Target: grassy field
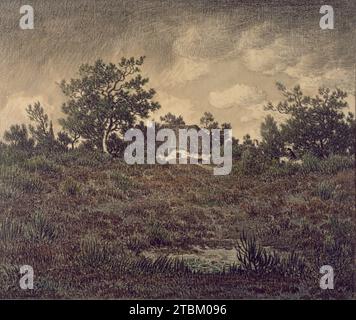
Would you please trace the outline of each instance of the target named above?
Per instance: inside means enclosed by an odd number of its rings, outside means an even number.
[[[230,176],[213,176],[211,167],[198,165],[130,166],[117,159],[111,159],[101,155],[70,152],[61,155],[33,156],[4,152],[0,161],[0,298],[7,298],[207,298],[351,298],[353,287],[353,246],[355,235],[355,175],[353,159],[338,158],[295,165],[273,166],[256,175],[246,174],[243,163],[237,161]],[[35,273],[35,289],[25,291],[18,288],[20,265],[32,265]],[[321,265],[332,265],[335,273],[335,290],[321,290],[319,286]]]

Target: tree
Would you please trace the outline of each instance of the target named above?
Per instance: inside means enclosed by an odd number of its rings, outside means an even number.
[[[59,124],[63,127],[64,131],[63,133],[65,133],[70,140],[69,145],[70,143],[71,147],[72,151],[75,147],[75,144],[79,141],[80,137],[80,133],[78,129],[75,124],[74,118],[70,118],[66,119],[59,119]]]
[[[25,125],[24,124],[20,125],[16,124],[18,125],[12,125],[8,131],[5,131],[4,135],[4,139],[5,141],[10,143],[11,146],[15,147],[20,149],[29,151],[29,150],[33,149],[35,143],[33,139],[29,137],[28,131]]]
[[[301,90],[300,86],[296,86],[293,90],[289,90],[282,84],[277,82],[277,87],[281,92],[285,100],[275,105],[269,103],[266,107],[267,110],[277,111],[289,116],[285,123],[281,125],[282,130],[282,134],[286,142],[292,145],[295,150],[302,154],[309,152],[319,157],[325,157],[332,153],[345,153],[350,149],[352,144],[350,140],[345,139],[345,134],[350,131],[350,127],[345,119],[345,115],[343,111],[348,106],[345,100],[347,93],[339,89],[331,90],[327,88],[319,88],[319,94],[314,97],[305,96]]]
[[[252,140],[250,135],[249,134],[245,134],[247,135],[243,136],[243,144],[242,144],[244,148],[255,148],[255,142]]]
[[[264,154],[270,159],[277,159],[283,155],[284,145],[283,139],[280,131],[278,127],[277,123],[271,115],[268,115],[265,119],[261,126],[261,132],[262,140],[260,146],[262,149]]]
[[[117,65],[111,63],[107,64],[101,60],[97,60],[94,65],[84,64],[79,68],[79,78],[71,79],[68,83],[64,80],[59,84],[68,101],[61,106],[63,111],[67,118],[60,120],[65,130],[75,133],[85,140],[88,140],[103,152],[108,153],[108,140],[111,134],[115,133],[122,134],[139,120],[148,118],[150,113],[160,108],[160,105],[152,100],[155,94],[155,90],[151,89],[146,90],[145,85],[149,82],[149,78],[143,78],[140,73],[140,67],[144,61],[144,56],[136,60],[133,58],[128,59],[122,58],[121,62]]]
[[[178,117],[173,114],[169,112],[164,116],[160,117],[160,121],[162,122],[163,126],[170,127],[178,127],[185,126],[185,124],[186,124],[181,115],[179,116]]]
[[[73,149],[73,145],[72,143],[73,141],[71,137],[65,132],[62,131],[57,134],[57,143],[59,147],[63,150],[67,151],[68,149],[68,145],[71,144]]]
[[[355,140],[356,134],[356,121],[354,116],[350,111],[348,114],[347,121],[349,129],[348,132],[346,141],[350,141],[350,143],[349,154],[354,155],[355,155],[356,151],[356,138]]]
[[[200,120],[200,125],[204,128],[209,130],[216,129],[220,126],[219,125],[217,121],[215,121],[214,116],[209,112],[205,112],[203,116]]]
[[[36,142],[36,146],[40,148],[44,148],[47,150],[52,150],[55,144],[55,138],[53,128],[52,121],[50,121],[48,115],[44,112],[44,108],[41,105],[39,101],[33,105],[35,106],[29,105],[26,110],[30,120],[36,124],[34,125],[29,125],[29,130],[33,138]]]

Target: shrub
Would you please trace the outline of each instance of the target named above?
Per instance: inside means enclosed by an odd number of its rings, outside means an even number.
[[[63,182],[60,188],[61,192],[65,195],[72,196],[77,196],[80,192],[80,186],[73,178],[69,177]]]
[[[46,217],[41,213],[37,213],[34,215],[28,230],[30,239],[38,241],[44,240],[49,241],[53,241],[57,236],[57,230],[54,224],[51,223],[47,217]]]
[[[267,176],[276,177],[287,176],[291,176],[297,174],[300,170],[300,165],[297,164],[292,162],[287,162],[283,163],[274,163],[270,166],[268,168],[266,174]]]
[[[171,243],[171,239],[170,235],[163,225],[159,222],[155,222],[150,224],[148,238],[151,245],[156,246],[163,246],[168,245]]]
[[[32,172],[36,172],[39,171],[43,173],[50,174],[58,174],[61,172],[60,167],[57,166],[53,161],[49,160],[43,156],[36,156],[36,157],[29,159],[24,165],[24,167],[28,170]]]
[[[27,193],[38,193],[42,192],[44,188],[44,184],[40,178],[40,177],[22,171],[19,167],[15,166],[0,166],[0,178],[8,188],[14,191],[16,190]]]
[[[106,264],[110,262],[110,250],[107,244],[102,242],[95,237],[90,235],[81,240],[80,244],[80,248],[79,261],[86,266],[95,267],[101,266]]]
[[[354,157],[346,156],[335,155],[331,155],[326,159],[321,162],[321,172],[328,174],[334,174],[340,171],[346,170],[349,169],[354,168],[355,164],[355,160]]]
[[[123,191],[125,191],[129,190],[132,186],[133,184],[129,177],[119,172],[115,172],[117,171],[114,172],[110,174],[110,178],[114,185],[116,187]]]
[[[5,146],[0,149],[0,165],[4,165],[9,166],[23,163],[31,156],[31,152],[29,152],[11,147]]]
[[[259,174],[263,171],[264,167],[264,159],[254,150],[244,150],[242,154],[240,164],[241,162],[241,170],[243,174],[250,175],[254,175]]]
[[[270,208],[269,204],[262,200],[254,199],[248,199],[250,200],[244,202],[241,207],[248,215],[252,216],[256,216],[263,213],[266,213]]]
[[[40,177],[31,175],[26,173],[24,173],[21,175],[13,177],[12,181],[10,182],[12,186],[21,191],[25,193],[41,193],[44,189],[45,186]]]
[[[0,224],[0,240],[5,241],[14,241],[14,240],[22,237],[23,235],[23,229],[22,225],[15,221],[11,220],[7,218],[2,222]]]
[[[309,153],[307,153],[307,154],[303,156],[302,161],[301,167],[301,171],[304,173],[319,172],[321,168],[321,160]]]
[[[82,166],[95,167],[104,165],[108,163],[112,158],[110,155],[95,151],[89,151],[83,152],[83,150],[78,150],[77,153],[77,157],[75,161],[76,164]]]
[[[335,286],[339,288],[343,287],[352,292],[353,286],[354,264],[353,257],[354,259],[353,236],[355,233],[355,227],[350,220],[341,220],[333,216],[332,216],[324,228],[328,230],[326,239],[316,251],[316,259],[315,263],[316,269],[323,265],[329,265],[333,266],[336,275],[335,280]]]
[[[328,182],[324,181],[320,183],[318,183],[318,184],[314,190],[313,193],[314,196],[318,196],[319,197],[323,200],[328,200],[332,198],[333,198],[335,190],[335,186]]]
[[[254,237],[247,237],[245,233],[243,232],[236,246],[236,251],[238,263],[238,266],[232,266],[231,270],[247,272],[259,274],[276,274],[294,276],[302,276],[305,272],[306,266],[302,258],[294,252],[291,253],[286,257],[282,259],[281,255],[275,252],[270,252],[258,245]]]

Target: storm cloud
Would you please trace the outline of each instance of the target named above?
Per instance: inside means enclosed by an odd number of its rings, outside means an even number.
[[[260,123],[264,116],[263,105],[268,101],[277,101],[280,97],[275,87],[275,81],[281,81],[289,87],[299,83],[307,93],[314,94],[319,86],[341,87],[349,91],[350,108],[354,110],[354,86],[355,18],[353,14],[356,10],[355,1],[329,1],[335,11],[335,30],[321,30],[319,26],[321,1],[219,1],[197,0],[192,1],[152,0],[130,1],[92,0],[55,1],[31,0],[35,15],[35,30],[21,30],[18,25],[20,17],[19,9],[24,3],[18,0],[2,0],[0,4],[0,133],[11,124],[26,121],[25,109],[27,105],[38,100],[42,102],[49,114],[54,120],[61,117],[61,105],[64,100],[57,83],[63,79],[69,79],[75,76],[80,64],[93,62],[99,58],[116,63],[123,56],[147,56],[142,73],[150,78],[150,85],[157,90],[162,109],[154,117],[170,112],[183,115],[187,122],[197,122],[204,111],[211,111],[220,122],[232,122],[234,135],[239,137],[246,133],[258,135]]]

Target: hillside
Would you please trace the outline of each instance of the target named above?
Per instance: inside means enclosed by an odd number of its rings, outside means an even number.
[[[294,297],[305,298],[352,297],[352,243],[355,232],[355,192],[353,159],[341,158],[297,165],[277,165],[258,175],[244,174],[242,162],[235,162],[231,175],[219,177],[212,175],[210,167],[197,165],[129,166],[122,161],[97,154],[86,154],[76,151],[58,155],[30,156],[23,153],[3,153],[0,162],[0,297],[115,298],[269,298]],[[29,264],[34,268],[36,290],[29,292],[18,289],[19,265]],[[323,291],[319,287],[319,267],[325,264],[333,265],[336,278],[335,289]],[[262,254],[255,254],[255,261],[246,261],[246,252],[238,259],[236,252],[244,248],[251,253],[254,248]]]

